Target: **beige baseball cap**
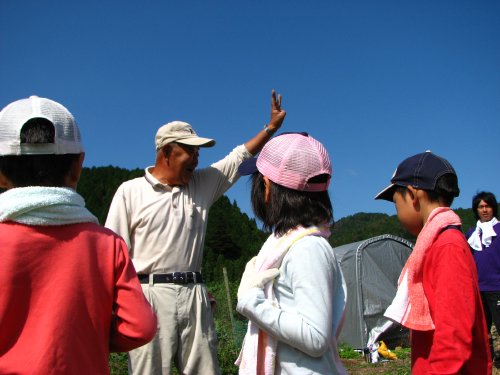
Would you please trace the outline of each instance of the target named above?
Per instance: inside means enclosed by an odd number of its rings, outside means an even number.
[[[211,147],[215,145],[215,140],[198,136],[190,124],[182,121],[173,121],[164,125],[158,129],[155,139],[156,150],[160,149],[168,143],[175,142],[192,146],[205,147]]]

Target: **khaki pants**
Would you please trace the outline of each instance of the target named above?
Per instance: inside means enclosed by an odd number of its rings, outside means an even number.
[[[201,284],[189,284],[183,285],[167,283],[160,283],[152,285],[142,284],[143,292],[157,314],[158,322],[158,333],[150,343],[129,352],[129,374],[140,375],[170,375],[172,360],[181,374],[194,375],[220,375],[220,370],[217,358],[217,344],[213,318],[205,286]]]

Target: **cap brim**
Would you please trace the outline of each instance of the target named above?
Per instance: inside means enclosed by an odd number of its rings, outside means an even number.
[[[250,175],[258,171],[256,164],[257,160],[256,156],[253,158],[249,159],[240,164],[239,168],[238,169],[239,174],[243,176],[248,175]]]
[[[215,145],[215,140],[207,138],[197,137],[192,137],[194,138],[179,139],[174,142],[179,143],[191,146],[204,147],[211,147]]]
[[[393,199],[394,191],[397,185],[395,184],[391,184],[383,190],[376,195],[374,199],[377,200],[384,200],[388,201],[393,202]]]

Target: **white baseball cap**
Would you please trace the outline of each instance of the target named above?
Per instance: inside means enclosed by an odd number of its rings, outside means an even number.
[[[0,113],[0,156],[11,155],[31,155],[54,154],[79,154],[84,151],[81,139],[80,131],[72,114],[62,105],[52,100],[35,96],[30,96],[29,98],[21,99],[13,102],[4,107]],[[54,127],[55,134],[54,143],[43,143],[33,144],[21,143],[21,130],[26,123],[31,120],[37,118],[41,118],[49,121]]]

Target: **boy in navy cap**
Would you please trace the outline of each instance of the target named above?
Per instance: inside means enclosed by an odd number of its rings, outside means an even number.
[[[391,180],[391,184],[374,198],[395,202],[398,219],[409,232],[418,237],[413,251],[401,273],[396,296],[384,315],[411,330],[412,374],[492,374],[491,359],[488,347],[488,338],[478,285],[475,265],[466,240],[462,232],[460,219],[450,208],[454,198],[459,195],[458,180],[454,169],[447,160],[428,151],[409,157],[399,164]]]

